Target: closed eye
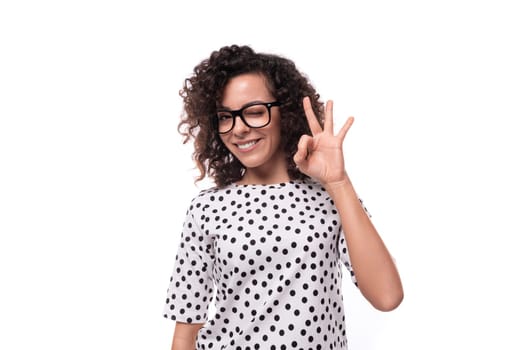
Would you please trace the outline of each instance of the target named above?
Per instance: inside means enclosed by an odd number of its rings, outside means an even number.
[[[255,117],[264,115],[266,113],[263,111],[249,111],[245,112],[245,115],[248,116]]]

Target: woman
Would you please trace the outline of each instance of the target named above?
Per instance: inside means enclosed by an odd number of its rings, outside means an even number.
[[[392,258],[370,220],[345,170],[342,147],[343,141],[354,120],[351,116],[336,134],[333,129],[332,102],[328,101],[324,109],[316,91],[290,60],[274,55],[255,53],[251,48],[235,46],[221,48],[197,66],[181,92],[186,110],[179,129],[187,139],[195,138],[194,158],[200,171],[199,181],[207,174],[215,181],[216,187],[201,191],[193,200],[188,210],[168,291],[164,316],[176,321],[172,350],[208,349],[347,349],[345,318],[341,289],[341,261],[364,296],[377,309],[387,311],[395,309],[403,298],[401,281]],[[207,310],[215,289],[216,314],[208,320]]]

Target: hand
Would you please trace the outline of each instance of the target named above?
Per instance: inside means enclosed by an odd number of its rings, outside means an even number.
[[[349,117],[339,132],[335,136],[333,130],[333,103],[331,100],[327,101],[325,109],[325,116],[324,131],[319,123],[312,108],[309,97],[303,98],[303,104],[306,116],[312,135],[302,135],[298,144],[298,149],[293,159],[300,171],[305,174],[317,180],[324,185],[336,184],[345,180],[346,176],[342,146],[344,139],[354,120],[354,117]]]

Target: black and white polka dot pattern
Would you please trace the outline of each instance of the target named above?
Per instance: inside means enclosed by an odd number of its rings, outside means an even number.
[[[346,267],[355,281],[338,213],[332,200],[319,183],[308,180],[269,185],[231,185],[221,189],[214,188],[202,191],[192,202],[188,210],[168,291],[163,317],[187,323],[207,323],[198,332],[196,349],[272,350],[295,349],[347,349],[345,317],[341,284],[341,261]],[[214,287],[216,291],[215,303],[216,314],[208,320],[208,306],[213,297]]]

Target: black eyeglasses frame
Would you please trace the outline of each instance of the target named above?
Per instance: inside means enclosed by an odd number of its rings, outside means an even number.
[[[275,106],[279,106],[282,104],[276,100],[272,102],[253,102],[248,104],[237,110],[222,109],[218,109],[214,117],[214,122],[216,129],[219,134],[226,134],[230,132],[235,127],[236,117],[240,117],[243,123],[247,126],[254,129],[261,128],[267,126],[271,121],[271,108]],[[266,124],[254,127],[248,124],[243,115],[243,111],[248,108],[252,107],[257,105],[262,105],[266,107],[268,111],[268,121]],[[232,116],[233,120],[231,128],[227,131],[220,132],[218,128],[219,119],[218,112],[229,112]]]

